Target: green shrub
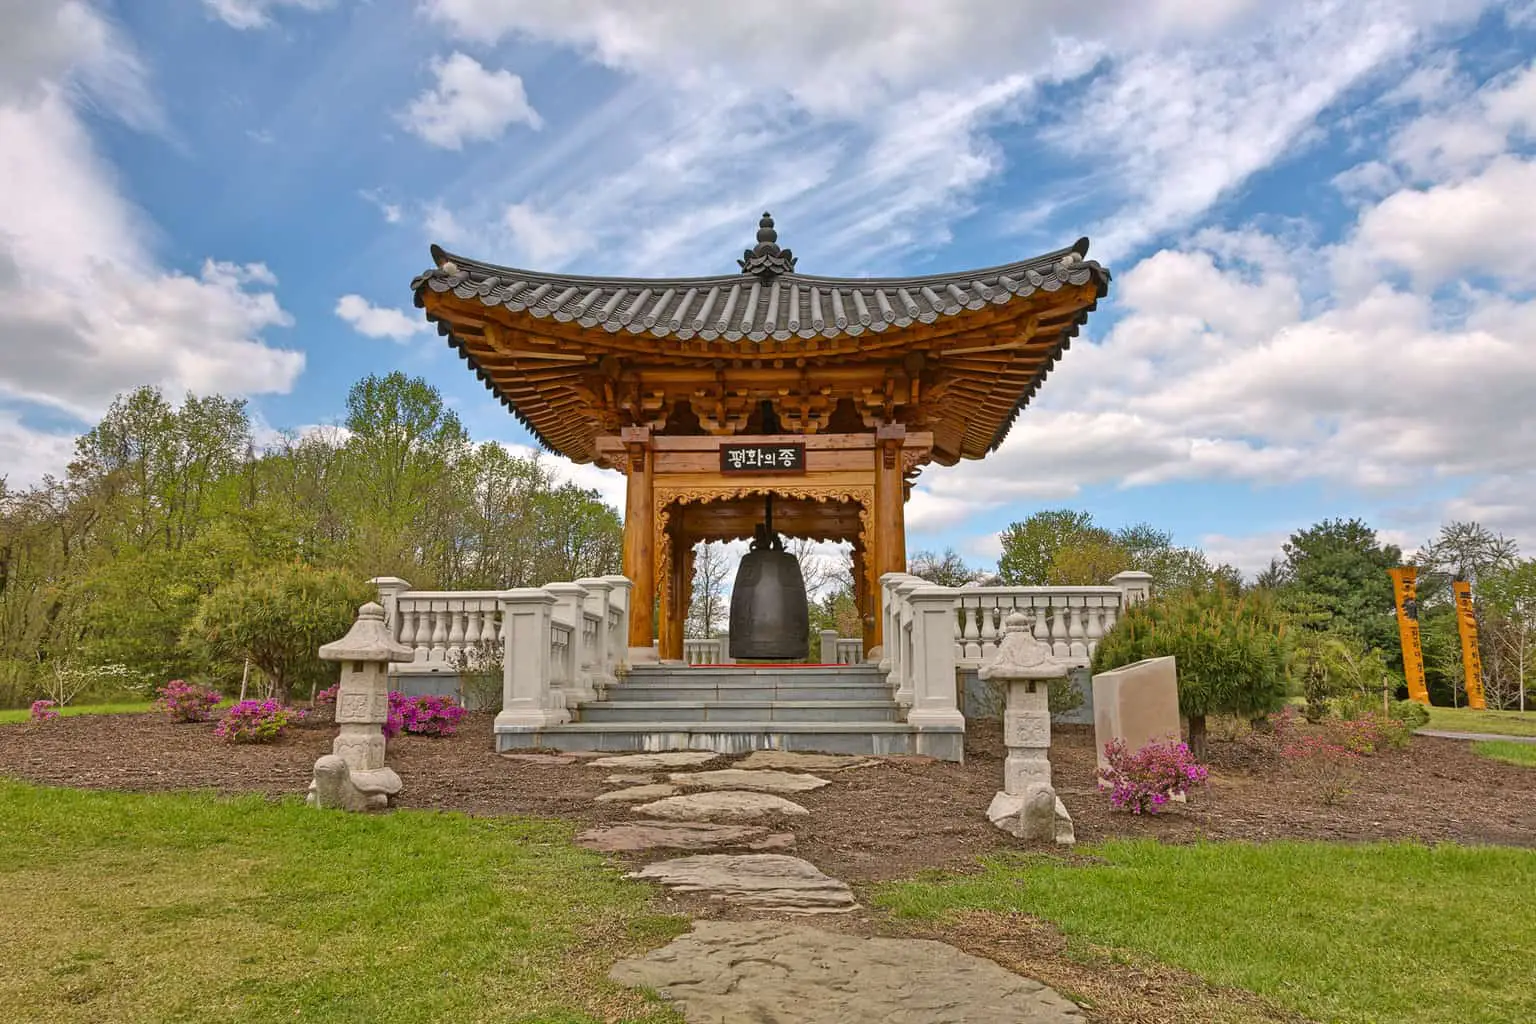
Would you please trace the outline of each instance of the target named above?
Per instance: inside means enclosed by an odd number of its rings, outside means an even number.
[[[185,643],[204,652],[211,660],[237,666],[245,658],[267,677],[280,704],[289,704],[294,689],[305,684],[316,687],[334,678],[335,670],[317,658],[319,646],[342,637],[352,625],[359,605],[371,598],[370,588],[348,572],[315,569],[304,565],[283,565],[231,580],[205,597],[185,635]]]
[[[1277,710],[1285,703],[1286,690],[1285,620],[1272,596],[1262,590],[1240,595],[1223,586],[1203,591],[1177,591],[1128,608],[1098,646],[1091,667],[1096,674],[1146,659],[1170,655],[1176,658],[1180,712],[1189,719],[1189,742],[1196,759],[1205,758],[1208,715],[1234,714],[1251,720]]]
[[[1427,707],[1415,701],[1410,700],[1394,701],[1390,706],[1389,713],[1391,717],[1402,723],[1410,732],[1425,727],[1430,722],[1430,713]]]

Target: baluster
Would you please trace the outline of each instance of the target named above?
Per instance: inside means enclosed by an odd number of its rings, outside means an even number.
[[[1068,641],[1070,654],[1074,658],[1085,658],[1087,653],[1085,622],[1088,597],[1068,597],[1066,612],[1068,619]]]
[[[1102,598],[1094,599],[1092,607],[1085,607],[1084,612],[1086,617],[1085,632],[1085,644],[1087,657],[1091,659],[1097,647],[1105,632],[1102,621],[1104,610]]]
[[[482,624],[482,642],[491,645],[499,644],[501,636],[501,616],[500,611],[495,601],[487,601]]]
[[[1050,642],[1050,628],[1048,619],[1050,606],[1050,597],[1041,598],[1031,597],[1030,602],[1031,630],[1036,640],[1049,647]]]
[[[483,635],[483,613],[479,599],[472,599],[465,602],[465,617],[464,644],[467,655],[475,658],[479,658]]]
[[[446,660],[453,661],[461,657],[464,649],[465,635],[465,614],[462,601],[448,601],[447,606],[450,625],[447,638]]]
[[[399,632],[398,639],[401,644],[412,648],[412,661],[416,660],[415,653],[416,613],[413,606],[401,601],[397,606],[398,626]]]
[[[997,610],[998,601],[997,597],[983,597],[978,599],[980,603],[978,610],[982,616],[982,620],[980,632],[981,642],[981,659],[985,661],[990,660],[996,650],[998,639],[998,635],[995,622],[995,614]]]
[[[446,602],[431,602],[430,609],[432,622],[431,645],[428,661],[443,662],[448,636],[448,614]]]
[[[430,601],[418,605],[416,609],[416,631],[413,645],[416,652],[414,661],[426,662],[430,659],[433,615]]]
[[[980,643],[980,632],[978,628],[978,619],[982,613],[982,609],[979,604],[975,606],[967,606],[967,600],[962,598],[958,603],[963,622],[964,652],[963,658],[974,660],[979,660],[982,655]]]
[[[1063,604],[1053,604],[1051,610],[1051,622],[1050,626],[1051,642],[1051,649],[1054,655],[1059,658],[1064,658],[1070,656],[1070,645],[1068,639],[1068,626],[1067,617],[1069,613],[1068,608]]]

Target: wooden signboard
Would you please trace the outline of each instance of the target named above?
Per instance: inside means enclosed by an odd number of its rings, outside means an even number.
[[[1475,613],[1470,584],[1464,580],[1457,580],[1452,583],[1463,655],[1464,683],[1469,707],[1480,710],[1487,708],[1482,683],[1482,671]]]
[[[1393,582],[1397,609],[1397,615],[1407,684],[1410,700],[1429,706],[1423,665],[1416,593],[1416,566],[1405,566],[1388,570]]]
[[[720,447],[721,472],[728,475],[739,474],[803,474],[806,470],[805,444],[801,443],[771,443],[767,444],[725,444]]]

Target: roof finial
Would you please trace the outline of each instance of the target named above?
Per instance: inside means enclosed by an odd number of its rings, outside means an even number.
[[[756,236],[758,244],[755,248],[745,250],[743,258],[738,263],[743,273],[756,275],[765,278],[793,272],[797,260],[790,249],[781,249],[777,244],[777,234],[771,214],[764,211]]]

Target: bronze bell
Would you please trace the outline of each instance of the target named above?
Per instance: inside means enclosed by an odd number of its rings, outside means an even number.
[[[765,522],[757,526],[751,547],[741,561],[732,591],[729,627],[729,650],[732,658],[739,661],[781,660],[786,661],[805,660],[809,649],[809,615],[808,600],[798,560],[784,546],[772,526],[772,498],[769,494],[766,505]]]

